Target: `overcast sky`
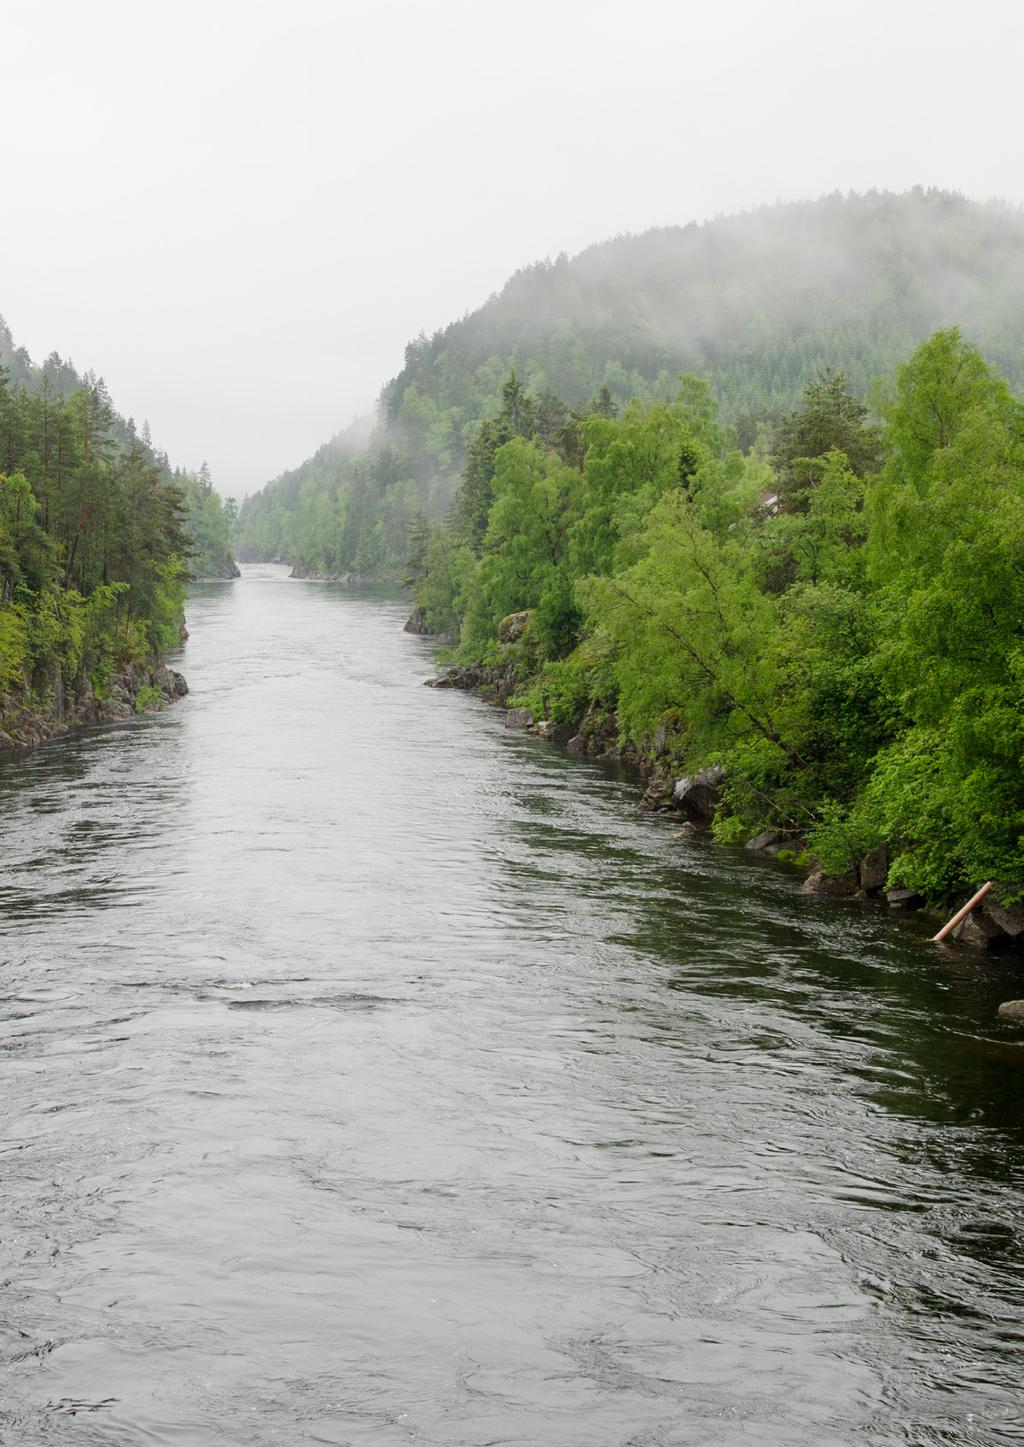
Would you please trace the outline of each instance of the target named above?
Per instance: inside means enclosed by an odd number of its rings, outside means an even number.
[[[232,1],[0,3],[5,123],[0,271],[0,313],[37,361],[54,349],[105,376],[119,410],[150,421],[155,442],[185,467],[208,459],[220,491],[242,495],[306,456],[372,401],[401,364],[405,341],[474,309],[519,266],[617,234],[830,191],[930,184],[1024,202],[1021,154],[1024,6],[988,1],[863,0],[855,7],[794,0],[586,0],[451,0],[257,4]]]

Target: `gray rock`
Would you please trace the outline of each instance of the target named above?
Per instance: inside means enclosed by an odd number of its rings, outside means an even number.
[[[1000,926],[977,908],[958,926],[954,937],[961,943],[977,949],[990,950],[1007,938]]]
[[[500,643],[509,644],[516,642],[524,633],[529,623],[531,615],[529,609],[507,615],[498,623],[498,636]]]
[[[429,635],[425,609],[417,605],[404,625],[403,631],[417,635]]]
[[[101,722],[121,722],[130,719],[135,714],[132,706],[121,698],[113,696],[103,701],[99,706],[98,713]]]
[[[744,847],[747,851],[774,853],[779,848],[784,846],[786,842],[786,836],[778,831],[766,831],[749,840]]]
[[[998,1008],[997,1014],[1000,1018],[1024,1024],[1024,1000],[1018,999],[1002,1003]]]
[[[857,894],[859,889],[858,876],[853,872],[839,876],[831,876],[818,869],[810,874],[801,887],[801,893],[821,895],[827,897],[851,897]]]
[[[532,713],[526,708],[513,708],[506,713],[505,722],[505,728],[530,728],[534,722]]]
[[[1004,933],[1014,938],[1024,934],[1024,905],[1018,904],[1007,906],[1001,905],[989,895],[982,904],[981,908],[990,919],[999,926]]]
[[[673,799],[677,807],[699,822],[710,822],[721,802],[720,786],[724,779],[724,771],[720,765],[713,765],[678,780],[673,788]]]
[[[907,909],[916,907],[923,903],[922,897],[914,890],[903,888],[894,888],[885,892],[885,898],[890,907],[894,908]]]
[[[868,894],[883,889],[887,881],[889,865],[888,855],[884,846],[880,845],[870,850],[861,861],[859,868],[860,887]]]
[[[471,667],[456,667],[448,670],[444,674],[437,678],[424,681],[426,686],[441,688],[451,688],[469,690],[480,686],[488,681],[478,669]]]

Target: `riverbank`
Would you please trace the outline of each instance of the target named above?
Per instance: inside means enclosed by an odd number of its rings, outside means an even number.
[[[376,584],[382,582],[380,578],[362,575],[355,572],[319,572],[301,563],[294,563],[289,576],[293,579],[308,581],[316,581],[334,583],[340,583],[351,586],[356,586]]]
[[[616,715],[591,707],[573,726],[535,715],[526,707],[509,707],[528,685],[512,662],[506,665],[452,666],[426,682],[427,686],[474,692],[506,710],[505,727],[528,732],[599,762],[624,765],[635,771],[643,809],[677,818],[683,832],[710,831],[723,800],[724,773],[718,766],[689,772],[666,747],[668,739],[655,737],[651,751],[643,752],[628,744],[621,746]],[[930,901],[914,890],[889,885],[890,859],[883,845],[868,850],[847,873],[837,875],[825,873],[798,831],[772,830],[751,837],[744,846],[748,852],[778,859],[804,873],[803,893],[881,906],[896,911],[927,911],[944,920],[969,899],[973,890]],[[1002,904],[996,891],[962,922],[954,937],[958,943],[983,951],[1024,951],[1024,904]],[[421,634],[415,612],[405,629]],[[1006,885],[1001,892],[1005,898],[1019,891]]]
[[[55,670],[49,687],[42,697],[28,692],[0,694],[0,751],[29,749],[81,727],[123,722],[140,715],[162,711],[188,693],[188,684],[181,674],[159,662],[155,667],[139,664],[128,665],[113,674],[102,696],[98,698],[90,680],[84,677],[68,685],[59,669]]]

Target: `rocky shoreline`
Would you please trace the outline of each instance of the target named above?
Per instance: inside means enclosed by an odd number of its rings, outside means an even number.
[[[682,776],[675,761],[659,753],[657,738],[652,753],[644,755],[631,747],[619,749],[616,719],[590,711],[575,730],[532,715],[528,709],[507,707],[522,685],[513,668],[481,666],[448,667],[440,676],[425,681],[427,686],[473,691],[506,710],[505,727],[529,731],[603,763],[623,764],[634,770],[643,788],[642,808],[677,818],[684,833],[708,831],[721,801],[722,770],[715,766]],[[968,892],[950,898],[936,908],[913,890],[888,887],[889,857],[881,845],[869,851],[847,875],[828,876],[806,852],[806,842],[795,833],[773,832],[755,836],[744,845],[749,852],[779,859],[805,872],[801,893],[873,904],[896,910],[931,910],[944,920],[969,899]],[[1024,952],[1024,904],[1005,906],[990,894],[962,923],[953,937],[960,943],[982,951],[1003,950]],[[425,634],[414,614],[405,630]]]
[[[98,699],[88,677],[69,686],[57,669],[43,698],[26,694],[0,694],[0,752],[32,748],[81,727],[122,722],[140,715],[162,711],[188,693],[188,685],[181,674],[161,663],[154,666],[132,664],[115,673],[102,697]]]
[[[296,563],[292,567],[289,577],[294,579],[335,583],[340,583],[351,586],[368,585],[380,580],[354,572],[334,573],[326,573],[318,572],[300,563]]]

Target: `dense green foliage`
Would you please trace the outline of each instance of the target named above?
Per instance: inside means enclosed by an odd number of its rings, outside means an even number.
[[[233,557],[233,535],[237,520],[237,507],[233,497],[223,501],[214,489],[208,466],[204,461],[197,474],[175,471],[172,482],[182,490],[186,512],[186,528],[190,538],[189,569],[195,578],[229,578],[239,576]]]
[[[404,576],[411,529],[445,517],[464,473],[497,444],[503,385],[512,370],[537,410],[539,435],[569,458],[575,411],[621,409],[633,400],[671,404],[681,372],[706,377],[725,422],[747,450],[763,424],[793,411],[810,382],[827,389],[827,369],[842,370],[854,397],[867,400],[871,385],[937,329],[957,324],[1017,386],[1024,380],[1024,216],[1018,211],[921,189],[903,195],[875,193],[773,207],[700,225],[664,228],[614,240],[527,268],[473,314],[407,347],[404,368],[383,390],[377,426],[370,441],[356,428],[340,436],[242,506],[239,545],[243,557],[288,559],[316,572]],[[781,463],[787,447],[806,439],[778,437],[781,488],[800,487],[804,481]]]
[[[14,349],[7,328],[0,322],[0,692],[45,699],[52,692],[87,676],[101,694],[113,671],[124,663],[147,660],[178,642],[185,588],[193,546],[189,531],[190,516],[210,523],[210,533],[220,542],[226,537],[221,503],[186,474],[171,474],[165,457],[154,452],[147,436],[114,412],[102,381],[89,374],[82,376],[55,354],[35,369],[23,351]]]
[[[545,442],[534,419],[532,434],[514,436],[505,406],[494,425],[507,440],[468,468],[450,529],[432,529],[416,593],[432,628],[457,635],[456,660],[496,662],[515,670],[533,713],[573,727],[614,717],[621,742],[647,755],[667,755],[687,767],[724,765],[728,800],[716,826],[721,837],[738,840],[769,827],[806,839],[828,870],[842,873],[877,842],[891,851],[893,879],[932,895],[989,877],[1011,884],[1024,880],[1024,408],[976,349],[953,328],[934,335],[896,373],[879,430],[871,427],[839,374],[809,383],[802,406],[779,420],[760,448],[743,453],[718,418],[708,387],[687,377],[672,402],[633,402],[618,419],[592,414],[579,420],[574,450]],[[525,633],[513,643],[498,642],[503,616],[532,609]],[[490,498],[483,530],[475,521],[484,494]]]

